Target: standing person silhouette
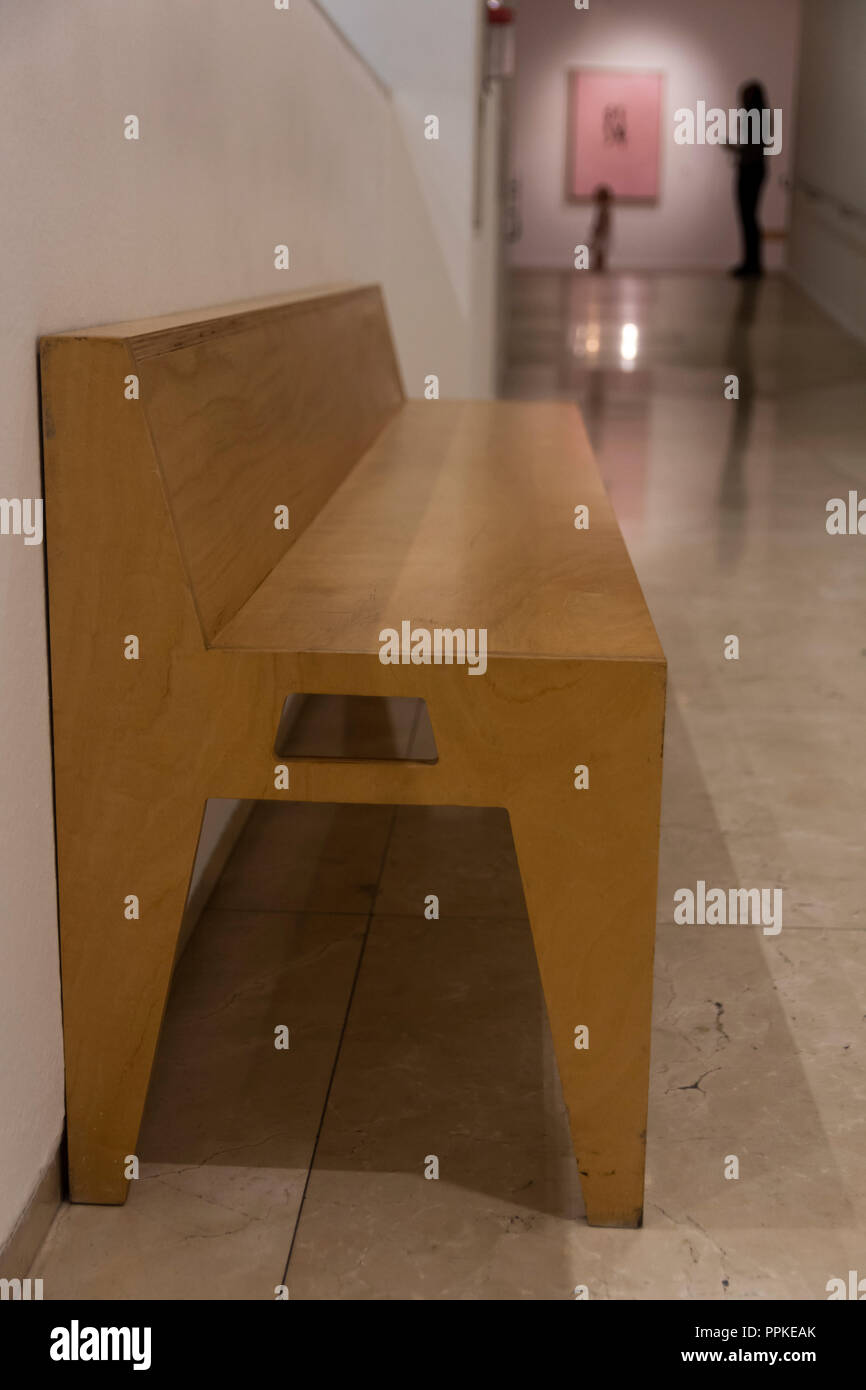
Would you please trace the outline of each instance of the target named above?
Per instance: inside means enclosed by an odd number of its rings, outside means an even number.
[[[755,141],[750,139],[743,143],[733,143],[728,146],[737,160],[736,194],[743,244],[743,262],[731,271],[732,275],[742,278],[762,275],[761,229],[758,220],[758,206],[766,174],[766,163],[763,138],[760,133]],[[750,112],[755,110],[761,113],[767,109],[767,98],[762,84],[754,80],[742,85],[739,96],[739,106]],[[760,132],[762,119],[759,114],[758,120]]]

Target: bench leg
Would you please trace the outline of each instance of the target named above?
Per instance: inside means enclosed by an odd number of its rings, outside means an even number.
[[[661,769],[660,704],[644,729],[649,736],[641,758],[630,736],[599,747],[590,760],[590,789],[573,791],[559,742],[555,755],[538,757],[530,796],[510,812],[553,1040],[590,1225],[636,1227],[642,1222],[649,1069]],[[539,778],[538,767],[557,769],[546,786]]]
[[[67,1084],[67,1134],[70,1199],[74,1202],[120,1204],[126,1200],[128,1181],[124,1173],[129,1155],[134,1155],[160,1026],[170,983],[176,946],[201,822],[201,809],[181,804],[175,788],[173,795],[140,801],[110,792],[78,802],[79,819],[66,822],[58,814],[58,846],[60,881],[62,984]]]
[[[512,820],[543,987],[589,1225],[638,1227],[642,1220],[652,988],[655,882],[635,885],[625,853],[617,879],[603,879],[563,836],[561,824],[526,822],[514,814]]]

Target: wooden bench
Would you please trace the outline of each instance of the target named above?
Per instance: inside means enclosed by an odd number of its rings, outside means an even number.
[[[405,401],[379,288],[333,287],[306,294],[46,337],[41,349],[60,915],[71,1197],[76,1202],[122,1203],[126,1195],[125,1161],[135,1148],[206,799],[210,798],[505,807],[510,817],[590,1223],[635,1227],[642,1210],[665,674],[664,658],[575,407],[567,404]],[[438,761],[327,758],[289,762],[288,788],[273,746],[287,696],[317,695],[422,698],[432,721]],[[380,633],[409,621],[415,629],[487,630],[487,671],[458,664],[382,664]],[[588,507],[588,530],[574,525],[577,506]]]

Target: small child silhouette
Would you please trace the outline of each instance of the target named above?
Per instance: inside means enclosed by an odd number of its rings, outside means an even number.
[[[603,184],[596,188],[593,196],[594,212],[590,235],[590,267],[592,271],[601,272],[606,271],[611,234],[611,206],[614,198],[611,189]]]

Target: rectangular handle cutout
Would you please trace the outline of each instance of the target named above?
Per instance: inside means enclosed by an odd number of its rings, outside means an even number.
[[[426,702],[421,698],[392,696],[385,697],[323,694],[291,694],[285,700],[274,746],[275,757],[292,760],[317,759],[363,761],[409,761],[435,764],[439,759]]]

